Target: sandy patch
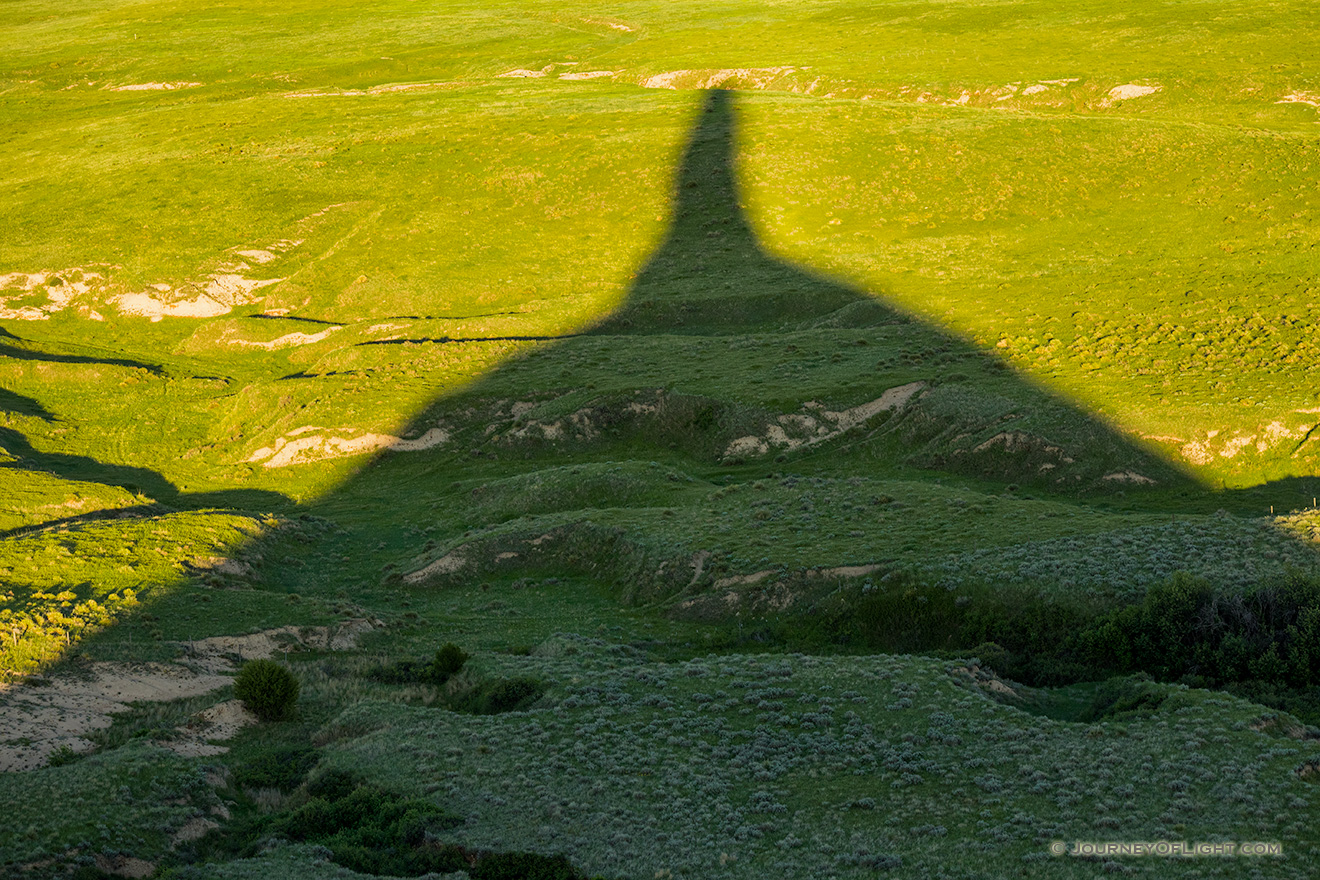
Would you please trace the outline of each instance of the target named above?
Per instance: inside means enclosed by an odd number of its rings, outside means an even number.
[[[977,665],[957,667],[949,671],[953,676],[964,683],[985,691],[994,698],[1001,701],[1005,700],[1019,702],[1025,698],[1022,694],[999,678],[992,672]]]
[[[547,76],[548,70],[516,69],[497,75],[497,78],[538,78]]]
[[[1021,95],[1028,96],[1041,93],[1048,90],[1048,86],[1038,83],[1026,87],[1022,90]]]
[[[262,342],[231,338],[223,339],[228,344],[234,346],[272,350],[307,345],[322,341],[343,328],[339,326],[333,326],[314,334],[299,332],[289,333],[270,341]]]
[[[16,272],[0,275],[0,320],[47,320],[51,314],[64,310],[89,294],[103,287],[106,282],[105,274],[78,267],[60,270],[45,270],[33,273]],[[46,302],[38,304],[29,303],[10,308],[10,302],[20,299],[31,299],[32,295],[44,291]],[[101,317],[88,308],[88,316]]]
[[[94,747],[85,735],[111,725],[111,715],[125,711],[134,702],[162,702],[203,695],[231,684],[237,664],[245,660],[269,658],[290,650],[351,650],[362,635],[384,625],[380,620],[357,619],[336,625],[304,628],[289,626],[243,636],[220,636],[184,643],[184,660],[179,663],[93,663],[81,670],[50,679],[48,685],[32,686],[19,682],[0,687],[0,771],[31,770],[45,765],[51,753],[65,745],[81,753]],[[209,756],[227,750],[213,741],[227,739],[257,720],[233,699],[204,710],[179,729],[179,737],[159,744],[187,756]]]
[[[881,570],[883,566],[879,564],[866,564],[864,565],[842,566],[818,570],[811,573],[813,576],[842,577],[850,578],[866,576]]]
[[[108,874],[129,878],[146,878],[155,873],[157,867],[154,863],[138,858],[120,855],[111,856],[99,853],[95,857],[95,864],[98,869]]]
[[[405,583],[413,584],[420,583],[433,576],[453,573],[462,569],[467,564],[467,560],[455,550],[419,570],[405,575],[403,579]]]
[[[763,88],[797,69],[793,67],[772,67],[768,68],[700,69],[676,70],[654,75],[643,80],[638,84],[645,88],[678,89],[714,89],[730,83],[746,88]]]
[[[194,299],[168,302],[146,293],[123,294],[114,300],[122,314],[148,317],[157,322],[164,317],[179,317],[202,318],[214,317],[225,314],[231,310],[231,306],[219,302],[203,294]]]
[[[1101,479],[1107,482],[1122,483],[1144,485],[1151,485],[1155,484],[1155,480],[1130,470],[1111,473],[1104,475]]]
[[[555,441],[571,436],[578,441],[590,441],[599,435],[591,410],[583,408],[564,419],[547,422],[532,421],[505,434],[506,439],[541,439]],[[493,424],[486,429],[488,434],[497,430],[498,426]]]
[[[258,301],[257,291],[280,282],[285,278],[252,278],[247,275],[253,268],[252,263],[260,265],[271,263],[303,243],[303,239],[280,239],[260,247],[241,246],[226,252],[242,259],[226,260],[213,271],[178,285],[159,283],[149,285],[147,290],[119,295],[111,300],[122,314],[148,317],[154,322],[167,317],[206,318],[227,314],[235,307]],[[332,205],[298,222],[300,226],[306,223],[340,205]]]
[[[351,650],[362,635],[384,625],[380,620],[354,619],[336,625],[309,627],[286,626],[241,636],[217,636],[185,643],[185,660],[200,669],[225,672],[233,669],[236,662],[257,659],[270,659],[291,651],[314,650]]]
[[[1182,444],[1179,451],[1187,462],[1199,465],[1210,464],[1216,457],[1231,459],[1251,449],[1263,454],[1282,446],[1287,447],[1305,439],[1320,425],[1309,419],[1299,424],[1290,424],[1276,419],[1267,424],[1254,433],[1235,433],[1228,435],[1221,429],[1207,430],[1204,439],[1194,439]],[[1300,415],[1314,415],[1310,410],[1295,410]]]
[[[562,80],[589,80],[614,76],[620,71],[598,70],[600,71],[590,71],[565,73],[558,77]]]
[[[715,589],[724,589],[729,587],[756,584],[776,574],[776,570],[763,570],[749,574],[732,576],[719,579],[713,585]]]
[[[211,707],[197,714],[186,724],[178,728],[179,737],[158,744],[184,757],[209,757],[225,753],[229,748],[215,742],[231,739],[244,728],[258,723],[259,719],[245,708],[239,700],[229,700]],[[188,840],[197,838],[182,838]]]
[[[1273,103],[1277,104],[1290,103],[1301,103],[1320,108],[1320,93],[1314,93],[1298,91],[1294,91],[1284,96]]]
[[[432,427],[417,438],[405,438],[389,434],[365,433],[352,434],[357,428],[331,429],[303,426],[276,440],[273,446],[260,448],[245,459],[245,463],[261,463],[264,468],[276,468],[328,459],[355,456],[384,450],[400,452],[424,451],[447,443],[450,433],[441,427]],[[312,433],[332,431],[336,433]]]
[[[418,83],[402,83],[384,84],[364,89],[340,89],[316,90],[287,93],[282,96],[288,98],[351,97],[380,95],[423,90],[430,90],[452,88],[462,85],[461,83],[443,82],[420,82]]]
[[[698,583],[704,572],[706,563],[710,557],[710,551],[702,550],[694,554],[692,558],[691,563],[693,570],[693,576],[687,586],[689,590]]]
[[[88,677],[61,677],[42,687],[13,684],[0,689],[0,727],[5,738],[0,744],[0,771],[28,770],[43,766],[52,752],[64,746],[80,752],[90,750],[93,745],[84,735],[110,725],[112,713],[125,711],[132,702],[173,700],[205,694],[230,684],[230,676],[210,672],[198,672],[175,664],[155,663],[134,664],[95,663]]]
[[[182,843],[191,842],[201,838],[211,831],[220,827],[219,823],[212,819],[204,817],[194,817],[177,830],[171,837],[171,846],[175,847]]]
[[[1129,83],[1117,86],[1111,89],[1102,105],[1109,106],[1116,102],[1148,96],[1161,90],[1162,86],[1148,86]]]
[[[750,435],[734,439],[726,449],[724,454],[724,458],[739,458],[747,456],[759,456],[768,453],[770,447],[767,441],[753,435]]]
[[[267,250],[261,249],[252,249],[250,250],[241,250],[236,252],[238,255],[258,264],[264,264],[272,261],[278,258],[278,255]]]
[[[1026,432],[1018,431],[1010,431],[997,434],[974,447],[972,451],[978,453],[989,451],[998,446],[1003,447],[1004,451],[1011,453],[1039,450],[1048,454],[1059,456],[1062,462],[1068,464],[1074,463],[1074,459],[1065,455],[1062,447],[1050,444],[1042,438]]]
[[[252,279],[237,274],[221,272],[212,274],[206,281],[203,292],[190,299],[178,297],[179,291],[160,289],[161,285],[153,285],[156,294],[146,292],[123,294],[113,300],[122,314],[148,317],[155,322],[167,317],[210,318],[229,313],[234,307],[255,301],[253,294],[256,290],[280,282],[284,278]]]
[[[172,90],[202,86],[201,82],[191,82],[177,81],[175,82],[151,82],[125,85],[114,87],[106,86],[105,89],[113,91],[149,91]]]
[[[438,427],[433,427],[419,437],[412,439],[395,438],[387,448],[391,451],[421,451],[438,446],[448,441],[449,437],[448,432]]]
[[[803,414],[785,414],[777,418],[778,424],[768,426],[764,436],[749,435],[733,440],[724,452],[724,459],[731,459],[765,455],[773,449],[789,450],[818,444],[832,439],[865,423],[880,413],[903,408],[921,391],[927,387],[927,382],[917,381],[890,389],[874,400],[842,411],[827,411],[813,400],[803,404],[803,408],[816,413],[815,417]]]

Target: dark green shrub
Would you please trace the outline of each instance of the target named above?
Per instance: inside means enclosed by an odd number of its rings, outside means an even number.
[[[330,849],[334,861],[361,873],[413,876],[429,872],[454,872],[469,867],[457,848],[434,845],[428,841],[428,833],[453,827],[461,822],[460,818],[427,801],[409,798],[366,784],[332,800],[316,796],[291,812],[277,817],[270,825],[270,830],[296,840],[320,844]],[[332,775],[327,773],[318,782]]]
[[[48,766],[53,767],[62,766],[73,763],[81,759],[84,755],[76,751],[69,744],[64,744],[55,749],[48,757]]]
[[[1151,680],[1150,676],[1142,673],[1136,675],[1111,679],[1103,683],[1096,691],[1089,706],[1079,715],[1078,720],[1084,722],[1093,722],[1124,717],[1134,714],[1152,712],[1159,708],[1167,696],[1163,688]]]
[[[371,679],[387,684],[409,684],[422,683],[428,681],[430,676],[430,665],[424,662],[411,660],[400,660],[385,666],[381,666],[368,674]]]
[[[442,685],[461,670],[470,656],[453,643],[446,643],[436,653],[431,661],[401,660],[379,668],[369,674],[372,679],[389,684],[427,684]]]
[[[359,775],[345,770],[331,769],[318,774],[307,782],[307,793],[313,798],[319,798],[329,802],[336,801],[346,797],[354,791],[363,781]]]
[[[318,760],[318,753],[309,746],[296,746],[277,749],[257,756],[233,769],[231,779],[234,784],[242,788],[261,789],[273,788],[287,793],[297,787],[316,764]]]
[[[526,708],[544,693],[545,685],[538,680],[526,678],[488,680],[450,700],[450,709],[482,715],[497,714]]]
[[[272,660],[252,660],[244,664],[235,679],[234,688],[235,696],[262,721],[272,721],[284,719],[291,714],[299,695],[299,682],[288,669]]]
[[[551,856],[522,852],[490,853],[480,858],[474,867],[467,869],[473,880],[576,880],[580,877],[566,857],[561,855]]]
[[[446,643],[436,653],[430,667],[430,676],[436,684],[442,684],[462,669],[469,657],[463,650],[453,643]]]

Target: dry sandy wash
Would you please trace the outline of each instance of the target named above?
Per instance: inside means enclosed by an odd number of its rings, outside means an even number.
[[[243,636],[219,636],[182,644],[183,658],[172,663],[125,663],[97,662],[44,679],[29,679],[0,689],[0,771],[23,771],[44,767],[52,753],[66,746],[79,753],[95,748],[87,734],[111,726],[113,714],[128,710],[132,703],[169,701],[207,694],[230,685],[238,664],[245,660],[268,658],[288,649],[347,650],[354,648],[360,636],[382,625],[378,620],[351,620],[335,626],[301,628],[289,626]],[[236,701],[230,699],[198,713],[177,731],[177,737],[159,744],[188,757],[222,754],[227,748],[218,744],[257,720]]]

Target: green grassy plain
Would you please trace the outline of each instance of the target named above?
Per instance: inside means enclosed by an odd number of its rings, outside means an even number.
[[[645,2],[615,6],[530,2],[226,3],[11,0],[0,11],[0,662],[4,677],[72,674],[91,661],[169,661],[204,637],[369,617],[384,624],[356,653],[294,656],[305,694],[298,720],[240,734],[227,757],[162,760],[154,786],[201,810],[228,798],[238,823],[297,802],[198,784],[199,768],[238,767],[278,742],[316,745],[320,760],[470,817],[444,839],[468,847],[566,853],[585,872],[613,877],[1094,875],[1098,862],[1045,860],[1051,839],[1281,840],[1284,859],[1112,863],[1153,876],[1304,876],[1316,850],[1313,741],[1273,736],[1267,707],[1184,684],[1161,684],[1158,708],[1093,724],[1074,720],[1092,684],[1015,699],[956,671],[979,645],[926,640],[928,656],[878,655],[807,625],[854,596],[917,584],[974,613],[1009,594],[1035,608],[1110,612],[1185,570],[1230,593],[1316,572],[1320,452],[1316,294],[1320,289],[1320,79],[1309,55],[1320,13],[1306,2]],[[185,814],[137,803],[157,710],[140,707],[100,738],[93,758],[0,778],[6,804],[62,791],[69,818],[0,818],[0,864],[58,873],[97,852],[141,856],[182,877],[329,876],[324,851],[296,843],[264,853],[170,846]],[[550,688],[531,712],[487,717],[450,713],[432,692],[370,683],[370,664],[427,655],[449,640],[473,653],[474,676],[532,675]],[[856,692],[817,719],[734,699],[791,650],[793,700]],[[122,776],[134,793],[109,824],[101,789]],[[650,740],[665,769],[633,751]]]

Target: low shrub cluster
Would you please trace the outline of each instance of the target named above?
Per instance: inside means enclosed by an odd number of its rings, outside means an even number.
[[[511,677],[482,680],[442,697],[441,704],[454,711],[480,715],[490,715],[523,709],[531,705],[545,693],[546,685],[539,680],[525,677]],[[438,686],[445,685],[464,668],[469,655],[452,642],[441,647],[430,661],[401,660],[379,668],[369,674],[374,680],[389,684],[428,684]]]
[[[516,677],[487,680],[465,692],[456,695],[448,702],[451,709],[479,715],[492,715],[526,708],[536,701],[547,690],[543,682],[531,678]]]
[[[267,847],[272,837],[325,847],[334,862],[362,874],[397,876],[466,872],[474,880],[586,880],[563,855],[475,850],[440,842],[437,833],[461,825],[464,819],[427,800],[409,797],[368,783],[355,773],[333,769],[315,773],[292,799],[293,806],[274,814],[254,814],[232,823],[225,834],[217,835],[198,855],[254,855]],[[263,787],[279,787],[295,775],[275,768],[282,761],[301,767],[318,756],[312,749],[275,749],[235,769],[232,781],[247,786],[255,781]],[[307,775],[305,768],[295,786]]]
[[[436,653],[430,661],[401,660],[375,670],[371,675],[374,680],[389,684],[429,684],[440,686],[445,684],[463,669],[470,656],[453,643],[446,643]]]
[[[231,773],[231,782],[236,786],[248,789],[275,789],[288,794],[300,785],[318,761],[318,753],[309,746],[290,746],[263,753],[234,768]]]
[[[1302,688],[1320,682],[1320,581],[1295,576],[1246,592],[1224,592],[1201,580],[1180,574],[1150,590],[1141,603],[1119,609],[1080,633],[1074,644],[1081,662],[1100,662],[1123,671],[1144,671],[1160,679],[1192,678],[1191,684],[1214,685],[1253,680]]]
[[[1216,687],[1252,682],[1268,691],[1307,688],[1320,683],[1320,579],[1293,574],[1251,588],[1219,587],[1185,573],[1178,573],[1149,589],[1139,602],[1108,609],[1084,597],[1060,597],[1017,588],[955,592],[895,573],[883,589],[868,584],[851,590],[809,618],[757,629],[737,640],[815,650],[825,646],[907,653],[974,651],[1003,675],[1034,685],[1054,686],[1112,675],[1144,673],[1160,681],[1179,681],[1193,686]]]

